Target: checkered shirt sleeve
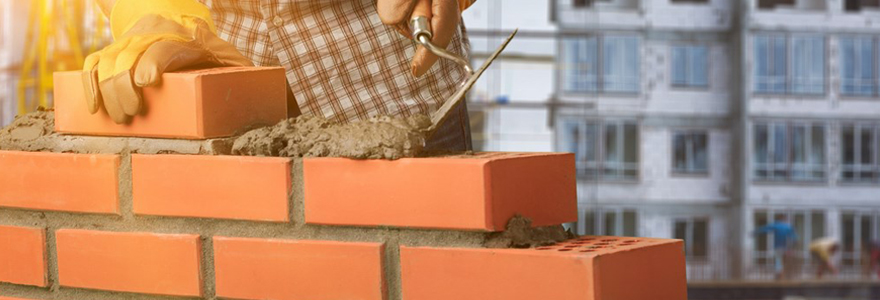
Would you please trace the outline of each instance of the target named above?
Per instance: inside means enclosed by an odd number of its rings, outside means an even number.
[[[416,48],[415,44],[381,22],[377,13],[375,0],[200,0],[211,8],[220,37],[234,45],[258,66],[282,66],[286,68],[288,81],[303,114],[316,115],[343,122],[361,120],[376,115],[408,116],[416,113],[429,114],[438,108],[446,98],[453,93],[467,76],[461,68],[450,61],[441,58],[422,78],[414,78],[410,72],[410,62]],[[460,26],[447,50],[466,57],[469,48],[464,27]]]

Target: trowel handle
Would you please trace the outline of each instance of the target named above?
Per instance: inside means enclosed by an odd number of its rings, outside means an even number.
[[[433,34],[431,28],[430,20],[432,16],[430,15],[432,11],[431,6],[432,0],[416,0],[416,4],[413,8],[412,18],[410,21],[410,28],[412,31],[412,36],[415,41],[421,44],[420,39],[424,36],[430,44],[433,37]]]
[[[469,76],[474,74],[474,70],[470,65],[468,61],[461,57],[433,44],[432,41],[433,35],[430,24],[430,20],[428,16],[414,15],[410,21],[410,25],[414,41],[423,46],[431,52],[440,57],[451,60],[463,67]],[[413,12],[430,11],[430,1],[426,0],[419,0]],[[426,10],[424,6],[428,6]]]

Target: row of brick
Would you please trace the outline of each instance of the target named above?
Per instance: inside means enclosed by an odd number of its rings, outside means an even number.
[[[685,299],[684,260],[681,241],[606,237],[584,237],[552,246],[529,249],[468,249],[400,246],[401,292],[403,299],[435,300],[445,299],[556,299],[560,300],[607,299],[621,300],[638,299]],[[228,237],[213,237],[214,286],[218,297],[238,299],[385,299],[387,294],[383,243],[290,240]],[[59,284],[64,287],[162,295],[202,297],[204,289],[200,235],[109,232],[69,229],[61,229],[54,232]],[[0,257],[0,282],[47,287],[46,236],[43,228],[0,227]]]
[[[415,158],[392,161],[370,161],[335,158],[304,158],[302,174],[291,174],[292,160],[285,158],[259,157],[179,155],[131,155],[132,210],[135,215],[228,219],[276,222],[290,222],[292,176],[302,176],[304,201],[305,222],[311,224],[367,226],[390,226],[494,231],[503,230],[507,220],[518,214],[532,219],[535,227],[576,221],[576,193],[573,155],[565,154],[484,153],[479,155],[432,158]],[[0,207],[84,213],[120,214],[120,196],[120,155],[105,155],[0,151]]]

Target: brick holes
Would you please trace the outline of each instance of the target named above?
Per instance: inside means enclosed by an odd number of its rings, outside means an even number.
[[[537,250],[554,250],[564,252],[576,250],[578,252],[594,252],[604,250],[613,250],[622,247],[627,247],[639,244],[641,240],[632,239],[628,240],[613,238],[580,237],[578,238],[535,248]]]

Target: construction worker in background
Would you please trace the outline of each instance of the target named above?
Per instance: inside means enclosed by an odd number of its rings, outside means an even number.
[[[775,260],[774,270],[776,280],[782,280],[785,276],[785,261],[791,254],[791,250],[798,238],[792,227],[787,221],[787,217],[781,214],[776,216],[774,222],[757,229],[755,233],[757,235],[769,233],[773,235],[774,261]]]
[[[839,243],[836,239],[829,237],[814,240],[810,245],[809,250],[813,259],[818,263],[816,277],[820,280],[826,271],[830,272],[832,275],[837,273],[838,271],[832,262],[832,257],[839,249]]]
[[[408,22],[414,16],[428,16],[433,33],[432,43],[467,58],[468,44],[460,14],[476,0],[200,0],[95,0],[109,18],[114,43],[87,57],[82,71],[90,113],[97,113],[103,108],[116,123],[129,123],[134,116],[145,112],[140,88],[161,85],[161,74],[180,69],[222,66],[284,66],[291,90],[289,106],[298,107],[303,115],[315,115],[342,122],[362,120],[377,115],[406,116],[432,113],[469,75],[453,62],[442,60],[419,45],[417,50],[410,38]],[[428,149],[470,150],[471,142],[466,108],[463,102],[426,145]]]
[[[869,252],[870,258],[869,268],[869,272],[876,271],[879,279],[880,277],[880,240],[871,240],[868,245]]]

